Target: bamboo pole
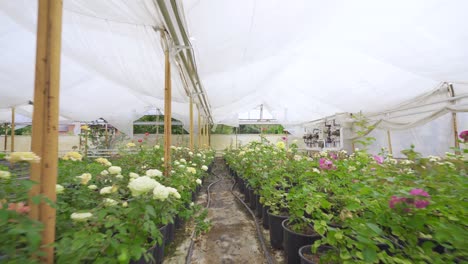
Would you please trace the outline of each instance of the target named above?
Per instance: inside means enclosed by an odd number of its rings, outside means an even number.
[[[8,131],[8,126],[9,125],[5,124],[5,130],[4,145],[4,150],[6,153],[7,149]]]
[[[164,151],[165,174],[166,176],[170,176],[171,166],[171,129],[172,125],[171,118],[171,74],[169,52],[169,48],[167,45],[164,52],[165,54],[165,81],[164,114],[164,145],[165,153]],[[165,38],[164,32],[161,32],[161,38]]]
[[[390,130],[387,130],[387,138],[388,142],[389,154],[392,154],[393,155],[392,145],[391,141],[391,137]]]
[[[452,121],[454,136],[454,140],[455,152],[456,154],[460,154],[459,148],[460,150],[460,145],[458,137],[458,133],[457,118],[457,114],[454,112],[452,112]]]
[[[108,133],[108,125],[106,122],[105,127],[105,141],[106,149],[109,149],[108,136],[109,138]]]
[[[189,130],[190,138],[190,150],[193,151],[194,149],[194,135],[193,112],[193,99],[194,98],[190,97],[189,107],[190,117],[190,126]]]
[[[201,118],[200,109],[198,106],[198,147],[200,150],[202,146],[201,139],[202,127],[201,129],[202,124],[201,123]]]
[[[11,138],[10,151],[13,152],[15,151],[15,109],[16,108],[12,107],[11,114]]]
[[[58,157],[58,133],[59,111],[60,67],[61,45],[62,17],[63,1],[49,0],[39,0],[38,13],[36,52],[34,103],[32,135],[32,151],[36,154],[41,157],[40,162],[31,164],[31,180],[40,183],[34,185],[30,193],[30,198],[39,194],[55,203],[56,199],[56,188]],[[50,244],[54,242],[55,238],[55,223],[56,213],[55,209],[43,202],[36,206],[30,199],[31,209],[30,214],[31,218],[40,220],[44,225],[44,229],[41,243],[42,243],[45,254],[41,259],[43,263],[54,263],[54,248]]]

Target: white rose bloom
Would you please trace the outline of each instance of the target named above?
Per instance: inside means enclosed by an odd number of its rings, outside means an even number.
[[[176,146],[172,146],[170,147],[172,150],[176,150],[178,148]]]
[[[75,221],[85,221],[89,218],[93,216],[92,213],[86,212],[84,213],[72,213],[71,215],[71,219]]]
[[[160,185],[157,181],[147,176],[143,176],[132,180],[128,185],[128,187],[132,193],[132,196],[138,196],[146,193],[153,189],[158,185]]]
[[[128,207],[128,202],[126,201],[122,203],[123,208],[124,207]]]
[[[89,184],[88,189],[94,190],[98,188],[96,185],[90,185]]]
[[[64,192],[64,187],[62,185],[58,184],[56,184],[56,194],[60,194]]]
[[[162,176],[162,172],[156,169],[151,169],[146,171],[146,176],[151,177],[160,177]]]
[[[194,174],[196,174],[196,169],[192,167],[187,167],[187,172]]]
[[[171,174],[174,174],[176,172],[173,170],[171,170]]]
[[[84,173],[81,175],[76,177],[80,179],[80,183],[84,185],[89,184],[87,183],[91,180],[92,176],[90,173]]]
[[[205,165],[204,165],[200,168],[204,171],[207,171],[208,169],[209,168]]]
[[[153,190],[153,199],[154,199],[158,200],[163,201],[167,199],[169,195],[169,191],[165,186],[161,185],[157,185]]]
[[[114,206],[118,204],[118,202],[116,200],[108,198],[106,198],[102,201],[104,201],[104,206]]]
[[[0,179],[10,179],[11,177],[11,173],[8,171],[4,171],[0,170]]]
[[[107,170],[103,170],[100,174],[105,176],[106,175],[110,174],[109,173]]]
[[[121,167],[116,166],[112,166],[108,168],[109,173],[112,174],[120,174],[122,170]]]
[[[182,163],[186,163],[186,160],[184,159],[180,159],[181,164]]]
[[[185,168],[185,166],[183,165],[179,165],[179,168]]]
[[[112,186],[107,186],[109,187],[104,187],[100,190],[100,194],[102,195],[106,194],[110,194],[112,191]]]
[[[136,178],[141,177],[136,173],[130,172],[129,175],[130,178]]]
[[[188,152],[188,153],[191,157],[193,154],[193,152]]]
[[[194,202],[191,202],[190,205],[190,207],[193,207],[194,206]]]
[[[202,180],[200,179],[196,179],[196,183],[199,185],[203,184],[202,183]]]
[[[125,177],[123,175],[119,174],[115,176],[117,177],[115,178],[122,179]]]
[[[108,161],[105,163],[105,166],[109,166],[108,167],[112,166],[112,163]]]
[[[163,161],[164,163],[164,158],[162,156],[161,161]]]
[[[313,168],[313,172],[318,173],[320,174],[320,170],[316,169],[318,168]]]
[[[174,165],[180,165],[180,162],[178,161],[174,161]]]
[[[154,148],[155,149],[160,149],[160,146],[159,145],[155,145]]]
[[[180,193],[177,190],[177,189],[171,187],[167,187],[167,189],[169,193],[169,195],[173,196],[178,199],[182,198],[181,197]]]
[[[198,157],[202,157],[202,154],[198,153],[195,155]]]

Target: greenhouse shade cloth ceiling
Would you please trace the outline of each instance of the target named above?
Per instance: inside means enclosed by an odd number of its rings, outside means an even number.
[[[463,0],[366,1],[266,0],[251,1],[186,0],[182,1],[167,1],[167,6],[174,2],[180,6],[182,20],[190,37],[198,72],[209,99],[214,122],[238,126],[238,115],[262,104],[282,124],[293,125],[341,112],[378,112],[437,88],[444,82],[452,82],[456,90],[465,91],[468,83],[468,17],[464,14],[468,7],[468,2]],[[164,57],[159,35],[153,28],[165,26],[155,2],[150,0],[118,1],[64,0],[63,42],[61,80],[61,116],[75,120],[93,120],[101,117],[130,134],[132,122],[151,108],[163,108],[164,90]],[[1,92],[0,107],[5,108],[24,104],[32,98],[34,79],[35,39],[37,12],[37,1],[0,1]],[[177,70],[173,64],[173,116],[188,124],[188,98]]]

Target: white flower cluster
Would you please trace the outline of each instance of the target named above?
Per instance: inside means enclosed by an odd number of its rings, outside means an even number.
[[[132,196],[139,196],[148,192],[153,189],[158,185],[157,181],[147,176],[143,176],[137,178],[129,183],[128,186],[132,194]]]
[[[205,165],[204,165],[200,168],[204,171],[207,171],[208,169],[209,168]]]
[[[56,184],[56,194],[60,194],[64,192],[64,190],[65,190],[63,186],[59,184]]]
[[[75,221],[85,221],[93,216],[92,213],[86,212],[84,213],[72,213],[71,215],[71,219]]]
[[[117,166],[112,166],[108,168],[109,173],[112,174],[120,174],[122,170],[121,167]]]
[[[118,204],[118,202],[116,200],[108,198],[106,198],[103,200],[104,206],[108,207],[110,206],[114,206]]]
[[[103,165],[108,166],[112,166],[112,163],[110,162],[105,158],[98,158],[96,159],[95,160],[95,161]]]
[[[202,183],[202,180],[200,179],[196,179],[196,183],[199,185],[203,184]]]
[[[83,173],[82,175],[78,176],[75,177],[79,179],[80,179],[80,183],[84,185],[87,185],[90,180],[92,179],[92,175],[89,173]]]
[[[129,175],[130,178],[134,178],[135,179],[139,177],[141,177],[136,173],[130,172]]]
[[[150,169],[146,171],[146,176],[151,177],[160,177],[162,176],[162,172],[156,169]]]
[[[196,169],[192,167],[187,167],[187,172],[194,174],[196,174]]]
[[[10,179],[11,175],[12,174],[8,171],[4,171],[0,170],[0,179]]]

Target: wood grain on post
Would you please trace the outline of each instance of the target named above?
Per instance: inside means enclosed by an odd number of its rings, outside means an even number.
[[[62,16],[62,9],[63,5],[62,1],[52,0],[39,0],[38,13],[36,55],[35,81],[34,100],[34,107],[32,127],[32,151],[41,158],[39,163],[31,165],[31,174],[30,179],[38,183],[32,189],[30,193],[31,218],[40,220],[44,225],[42,240],[43,249],[45,256],[41,258],[43,263],[54,263],[54,249],[51,245],[55,239],[55,232],[56,210],[43,202],[38,205],[34,205],[31,200],[32,197],[40,194],[55,203],[56,199],[56,187],[58,168],[58,133],[59,111],[60,68],[61,46]]]
[[[11,112],[11,140],[10,151],[13,152],[15,151],[15,109],[16,108],[12,107]]]
[[[190,98],[189,106],[190,122],[190,126],[189,130],[190,138],[190,150],[193,151],[194,149],[194,137],[193,132],[194,134],[193,113],[193,99],[191,95]]]
[[[171,167],[171,133],[172,133],[171,129],[172,125],[171,118],[171,72],[170,65],[169,48],[167,45],[165,48],[165,85],[164,108],[164,155],[165,173],[166,177],[170,175]],[[161,32],[161,37],[163,38],[165,37],[163,32]]]

